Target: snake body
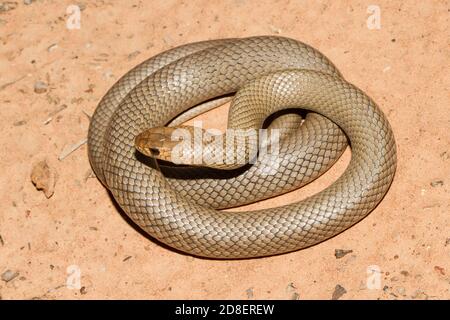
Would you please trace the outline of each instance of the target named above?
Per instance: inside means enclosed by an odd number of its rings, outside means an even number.
[[[303,43],[292,39],[268,36],[198,42],[171,49],[146,61],[130,71],[111,88],[99,104],[91,120],[88,138],[89,158],[96,174],[130,218],[153,237],[174,248],[194,255],[216,258],[242,258],[266,256],[293,251],[318,243],[335,235],[361,220],[377,205],[389,188],[396,168],[396,148],[393,134],[387,119],[373,101],[359,89],[345,81],[334,65],[318,51]],[[265,177],[257,169],[264,165],[264,158],[247,170],[224,177],[214,171],[202,170],[196,180],[183,179],[186,170],[197,173],[197,168],[183,169],[166,178],[157,167],[141,160],[134,147],[135,136],[147,128],[165,126],[187,110],[203,103],[237,91],[230,108],[229,122],[238,127],[261,127],[268,116],[282,110],[300,107],[322,115],[311,114],[299,128],[291,127],[294,138],[283,140],[281,165],[278,173]],[[236,213],[214,209],[239,205],[285,192],[306,183],[326,170],[339,157],[346,145],[342,129],[349,138],[352,150],[352,158],[344,174],[328,188],[302,201],[274,208]],[[270,125],[277,128],[299,123],[298,118],[287,115]]]

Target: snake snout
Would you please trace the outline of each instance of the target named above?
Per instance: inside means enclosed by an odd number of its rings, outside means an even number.
[[[137,135],[135,139],[135,148],[141,153],[148,156],[164,160],[170,160],[170,157],[168,157],[174,146],[174,142],[172,138],[172,134],[175,128],[163,127],[155,127],[146,130]]]
[[[165,137],[159,130],[154,130],[158,128],[151,128],[137,135],[135,139],[135,148],[141,153],[145,155],[154,157],[160,155],[160,149],[163,145]]]

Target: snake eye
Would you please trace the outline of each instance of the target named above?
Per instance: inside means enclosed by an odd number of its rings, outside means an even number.
[[[149,148],[150,153],[154,156],[159,156],[160,152],[159,149],[155,148]]]

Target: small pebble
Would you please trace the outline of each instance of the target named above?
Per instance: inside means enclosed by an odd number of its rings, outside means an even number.
[[[17,121],[12,124],[15,126],[21,126],[26,124],[27,122],[24,120],[19,120],[21,121]]]
[[[337,300],[343,296],[347,292],[345,288],[338,284],[336,286],[332,295],[332,300]]]
[[[269,26],[269,27],[272,33],[276,34],[280,34],[282,31],[281,29],[276,27],[272,25]]]
[[[25,0],[22,2],[26,5],[28,5],[32,4],[33,0]]]
[[[252,299],[254,295],[253,292],[253,288],[249,288],[246,290],[247,298],[248,299]]]
[[[131,53],[128,55],[128,60],[132,60],[137,57],[140,53],[140,51],[135,51]]]
[[[85,285],[84,287],[83,285],[80,289],[80,294],[85,295],[87,292]]]
[[[447,238],[445,243],[445,247],[446,246],[450,245],[450,238]]]
[[[412,297],[412,299],[424,300],[428,300],[428,295],[424,292],[420,290],[417,290]]]
[[[399,281],[399,278],[395,276],[390,279],[393,283],[394,282]]]
[[[289,294],[290,295],[289,299],[292,300],[299,300],[299,296],[300,297],[297,291],[297,289],[293,283],[289,283],[286,289],[286,290]]]
[[[432,181],[430,184],[432,187],[443,186],[444,182],[441,180],[434,180],[436,181]]]
[[[289,283],[286,289],[288,291],[295,291],[297,289],[293,283],[291,283],[293,282]]]
[[[54,193],[56,181],[56,173],[52,170],[50,168],[45,160],[37,163],[33,166],[32,171],[30,177],[31,181],[35,186],[37,190],[43,190],[44,194],[47,199],[51,197]]]
[[[20,274],[17,272],[15,272],[11,270],[7,270],[1,275],[1,279],[6,282],[8,282],[12,280],[18,276]]]
[[[444,276],[446,273],[445,274],[445,269],[442,267],[438,266],[434,266],[434,270],[440,274]]]
[[[34,85],[34,91],[35,93],[40,94],[47,92],[48,88],[48,86],[45,82],[41,81],[37,81]]]
[[[86,8],[86,4],[82,3],[77,3],[76,5],[79,7],[80,11],[84,11]]]
[[[110,70],[106,70],[102,75],[105,80],[106,78],[106,80],[114,77],[113,72]]]
[[[407,276],[409,276],[409,272],[404,270],[400,272],[402,275],[406,277]]]
[[[339,259],[343,257],[348,254],[353,252],[353,250],[336,249],[335,250],[335,255],[336,259]]]
[[[290,300],[299,300],[300,298],[299,294],[296,292],[295,292],[291,295]]]
[[[89,84],[88,87],[88,89],[83,92],[89,93],[93,93],[94,91],[95,85],[93,84]]]
[[[405,289],[404,287],[397,287],[396,290],[397,293],[401,295],[405,295],[406,290]]]
[[[17,7],[17,2],[10,1],[0,2],[0,12],[4,12],[8,11],[13,10]]]
[[[58,48],[58,44],[55,43],[55,44],[50,45],[47,49],[48,52],[51,52]]]

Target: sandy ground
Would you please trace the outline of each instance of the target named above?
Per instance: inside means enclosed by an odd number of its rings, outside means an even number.
[[[450,299],[450,198],[449,19],[450,3],[446,1],[337,1],[330,2],[306,1],[86,1],[80,4],[81,28],[67,28],[76,22],[72,13],[66,11],[71,1],[16,1],[0,2],[0,116],[1,120],[0,231],[0,295],[2,299],[91,299],[95,298],[148,299],[212,298],[237,299],[331,299],[333,294],[341,299]],[[308,249],[280,256],[240,261],[215,261],[179,254],[152,241],[141,233],[120,214],[104,187],[92,176],[85,144],[60,161],[61,154],[86,138],[90,115],[109,87],[131,67],[153,55],[176,45],[199,40],[265,34],[277,34],[301,40],[319,49],[335,63],[349,81],[366,91],[383,109],[392,124],[398,146],[398,169],[391,189],[380,205],[364,220],[338,236]],[[349,151],[334,169],[303,190],[256,204],[252,208],[274,206],[296,200],[322,189],[342,172],[349,159]],[[32,167],[43,159],[57,178],[53,195],[49,199],[30,182]],[[226,107],[202,117],[212,127],[225,125]],[[381,21],[380,29],[368,29],[369,5],[379,5]],[[342,257],[335,250],[353,250]]]

